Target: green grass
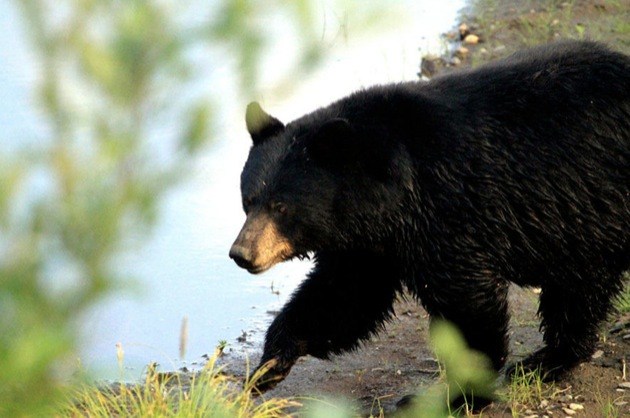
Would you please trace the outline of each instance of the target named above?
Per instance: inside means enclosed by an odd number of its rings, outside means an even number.
[[[302,405],[293,399],[265,399],[252,395],[253,379],[244,385],[238,380],[223,374],[220,367],[215,366],[218,355],[213,356],[203,370],[197,375],[187,376],[176,374],[159,373],[151,366],[147,372],[144,382],[136,384],[116,383],[102,389],[93,385],[87,385],[75,391],[62,409],[61,416],[80,417],[167,417],[171,418],[188,417],[229,418],[233,417],[266,418],[284,417],[288,415],[288,410]]]
[[[479,48],[485,48],[487,54],[474,53],[470,63],[475,66],[508,54],[519,49],[560,39],[589,39],[603,42],[622,52],[630,53],[630,12],[618,1],[605,1],[598,7],[586,5],[576,1],[534,0],[519,2],[502,3],[495,0],[474,0],[467,16],[462,16],[460,20],[478,27],[484,41]]]
[[[615,307],[620,314],[630,313],[630,272],[626,272],[624,275],[624,279],[627,284],[624,291],[618,299],[615,305]]]
[[[513,417],[519,417],[525,410],[530,409],[534,410],[538,408],[543,400],[553,399],[557,392],[557,390],[553,383],[544,383],[539,371],[525,371],[522,367],[518,367],[511,379],[509,385],[502,389],[500,394],[510,409]]]

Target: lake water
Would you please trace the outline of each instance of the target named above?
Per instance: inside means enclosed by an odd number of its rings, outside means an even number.
[[[94,309],[85,320],[86,333],[81,363],[102,378],[119,378],[115,344],[122,344],[127,378],[139,376],[146,363],[156,361],[164,368],[176,368],[200,359],[203,354],[210,353],[221,339],[236,348],[236,340],[244,331],[252,345],[244,347],[252,352],[258,348],[265,328],[272,318],[268,312],[279,309],[310,267],[309,261],[284,263],[257,277],[238,268],[226,255],[244,220],[240,202],[239,178],[250,144],[244,125],[244,103],[236,99],[223,99],[218,134],[207,153],[199,159],[190,178],[167,196],[161,207],[160,221],[147,243],[135,252],[126,254],[121,262],[128,275],[135,277],[140,284],[140,291],[113,295]],[[368,34],[344,33],[331,17],[335,12],[321,10],[321,28],[339,33],[330,43],[325,61],[315,73],[296,83],[283,95],[269,93],[259,99],[266,110],[286,122],[362,87],[417,78],[420,55],[419,49],[437,51],[442,48],[438,36],[453,26],[457,12],[465,1],[411,1],[381,2],[388,7],[395,7],[393,23]],[[24,38],[16,35],[21,33],[18,17],[10,2],[0,2],[0,23],[6,32],[0,40],[0,124],[3,128],[1,143],[5,146],[18,145],[16,138],[28,140],[38,134],[37,114],[34,110],[32,88],[35,69]],[[284,58],[283,51],[296,46],[280,30],[265,61],[269,70],[262,75],[263,84],[273,78],[273,70]],[[185,316],[189,320],[186,361],[178,359],[180,327]],[[230,73],[229,69],[213,68],[212,82],[221,84],[221,77]],[[236,98],[236,94],[228,88],[221,97]]]

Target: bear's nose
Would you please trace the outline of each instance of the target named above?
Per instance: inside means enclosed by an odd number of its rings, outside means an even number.
[[[233,259],[239,267],[250,270],[253,266],[252,261],[252,255],[250,250],[240,245],[235,244],[231,248],[229,253],[229,257]]]

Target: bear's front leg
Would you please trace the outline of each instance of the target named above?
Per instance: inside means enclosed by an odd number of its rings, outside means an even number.
[[[401,288],[394,263],[382,256],[364,252],[324,252],[317,254],[314,268],[267,330],[263,354],[257,371],[267,364],[268,371],[259,378],[255,385],[260,392],[271,389],[285,377],[299,357],[309,354],[325,360],[331,354],[338,354],[356,347],[360,341],[368,338],[392,313],[392,306],[397,293]]]

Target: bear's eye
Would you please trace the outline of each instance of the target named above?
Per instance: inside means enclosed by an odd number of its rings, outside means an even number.
[[[271,209],[277,213],[281,214],[285,214],[287,211],[287,205],[281,202],[273,202],[271,205]]]

